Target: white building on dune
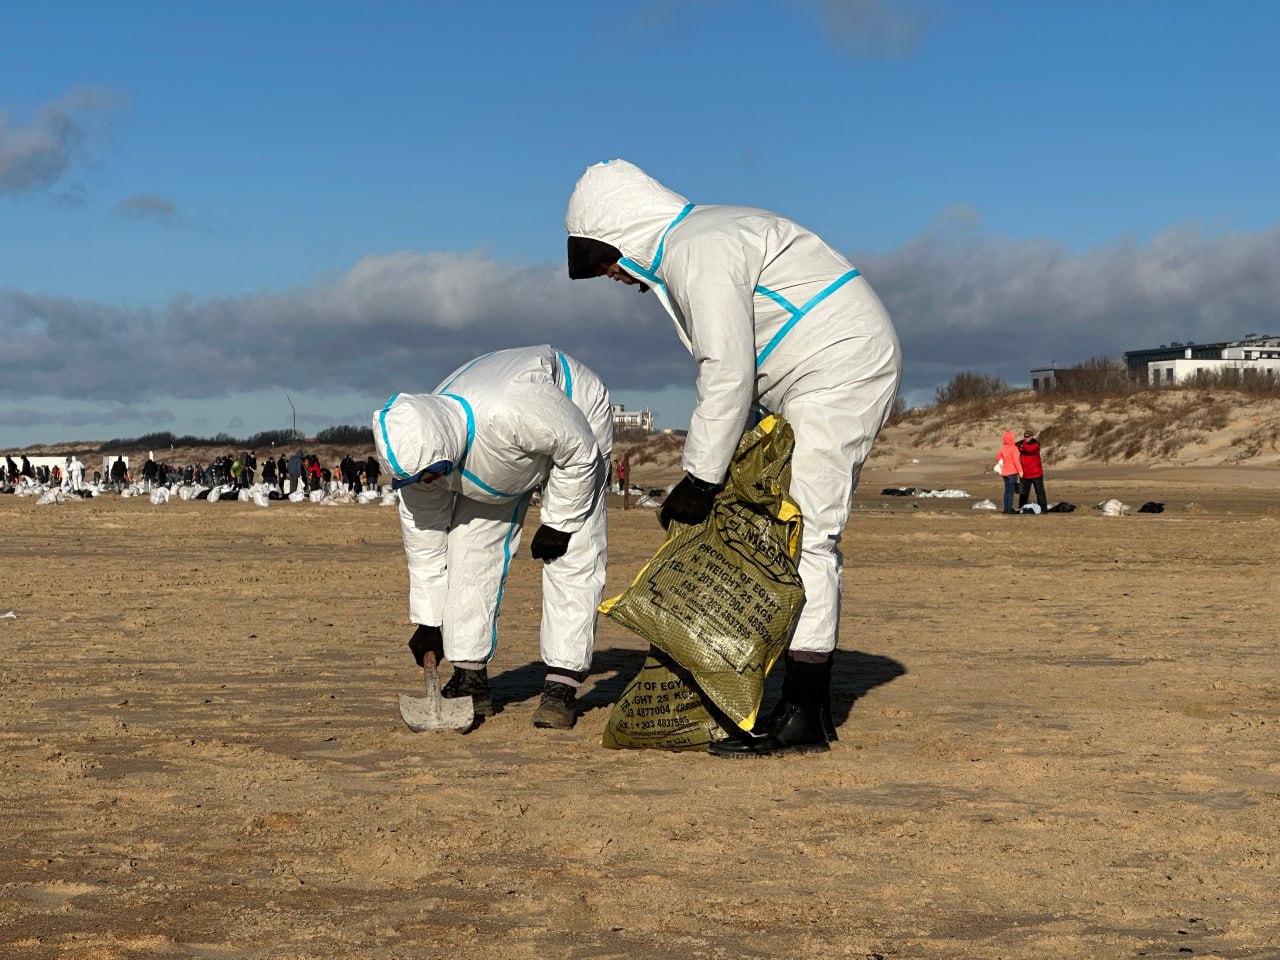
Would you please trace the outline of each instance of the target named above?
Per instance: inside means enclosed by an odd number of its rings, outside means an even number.
[[[628,411],[623,404],[612,404],[613,423],[615,431],[624,430],[642,430],[647,433],[653,431],[653,413],[647,409],[636,411]]]
[[[1225,370],[1251,371],[1280,377],[1280,336],[1250,334],[1241,340],[1201,344],[1176,342],[1158,347],[1125,352],[1125,360],[1132,376],[1145,377],[1147,383],[1157,386],[1173,385],[1193,380],[1199,374],[1217,374]]]

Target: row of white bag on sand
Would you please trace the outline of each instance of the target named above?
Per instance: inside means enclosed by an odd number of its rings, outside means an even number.
[[[181,500],[207,499],[210,503],[230,499],[251,503],[264,508],[271,504],[270,489],[266,484],[257,484],[249,488],[237,488],[230,484],[209,487],[191,484],[155,485],[145,482],[138,482],[121,489],[120,496],[124,498],[147,496],[153,505],[163,505],[175,497]],[[291,502],[323,503],[331,505],[378,502],[382,506],[395,506],[399,500],[399,494],[388,486],[380,490],[366,490],[356,494],[338,489],[331,491],[317,490],[309,492],[298,490],[286,497]],[[37,505],[78,502],[84,499],[81,495],[65,491],[59,487],[36,489],[40,485],[29,485],[14,492],[25,496],[38,495]],[[84,489],[94,497],[111,492],[94,485],[86,485]],[[207,490],[207,498],[199,497]]]
[[[385,492],[378,490],[365,490],[358,494],[342,489],[331,490],[295,491],[283,499],[296,503],[301,502],[321,503],[329,505],[378,503],[382,506],[395,506],[399,501],[398,493],[386,486]],[[212,502],[229,499],[252,503],[263,508],[269,506],[271,488],[264,484],[256,484],[249,488],[237,488],[229,483],[211,488],[189,485],[178,485],[174,488],[179,499],[186,500],[201,499],[199,494],[208,488],[207,501]],[[158,487],[150,491],[151,503],[158,505],[168,502],[174,491],[166,487]]]

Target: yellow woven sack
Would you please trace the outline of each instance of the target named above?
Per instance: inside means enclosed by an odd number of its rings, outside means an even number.
[[[707,519],[694,527],[673,522],[666,541],[626,591],[600,605],[601,612],[636,632],[687,672],[699,691],[732,722],[747,731],[754,725],[761,701],[765,676],[786,647],[805,596],[796,564],[800,549],[802,522],[798,507],[788,498],[794,437],[789,423],[773,415],[742,436],[725,485]],[[615,718],[624,703],[615,706]]]
[[[602,746],[609,748],[655,748],[677,751],[706,750],[711,741],[725,738],[726,734],[687,673],[676,666],[664,655],[651,649],[641,670],[628,686],[614,708],[602,739]]]

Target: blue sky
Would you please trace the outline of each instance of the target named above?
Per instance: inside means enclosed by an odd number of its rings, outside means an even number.
[[[1176,340],[1206,341],[1280,330],[1278,138],[1280,7],[1265,2],[982,2],[978,0],[692,0],[609,7],[566,3],[6,3],[0,40],[0,447],[151,432],[246,434],[291,425],[290,395],[303,431],[359,422],[395,390],[427,390],[462,360],[497,347],[551,341],[599,370],[619,402],[656,409],[661,426],[685,427],[693,401],[693,368],[657,302],[604,282],[565,279],[563,211],[574,182],[588,163],[623,156],[696,202],[760,205],[800,220],[850,256],[889,305],[905,349],[904,395],[915,405],[960,370],[981,370],[1026,384],[1030,368]]]

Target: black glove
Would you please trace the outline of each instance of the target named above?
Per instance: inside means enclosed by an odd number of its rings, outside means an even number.
[[[565,554],[571,537],[570,533],[560,531],[542,524],[535,533],[531,542],[531,553],[533,558],[541,560],[545,563],[560,558]]]
[[[659,520],[665,530],[673,520],[688,525],[695,525],[702,522],[710,512],[716,495],[722,488],[724,484],[713,484],[688,474],[667,495],[659,514]]]
[[[443,659],[443,638],[440,626],[432,626],[420,625],[407,643],[418,665],[423,667],[425,655],[434,652],[437,663]]]

